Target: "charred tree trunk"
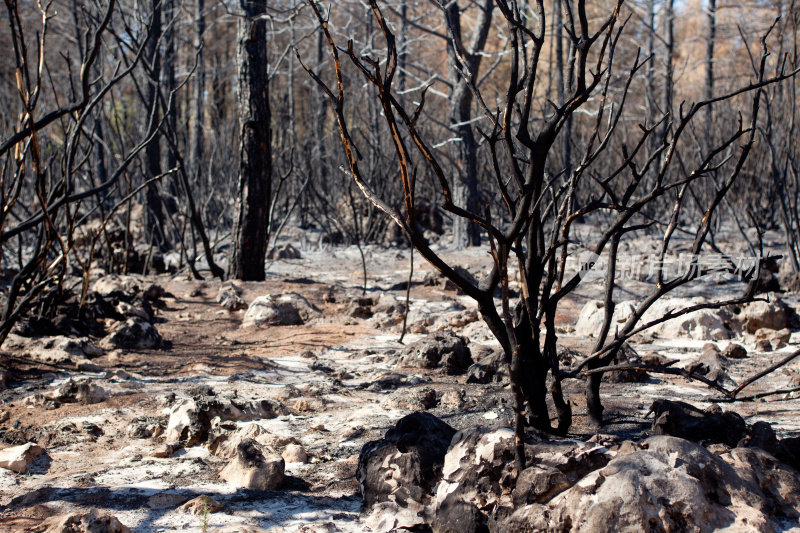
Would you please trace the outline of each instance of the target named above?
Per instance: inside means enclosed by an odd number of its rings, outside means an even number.
[[[164,56],[164,78],[166,86],[166,93],[168,97],[177,87],[176,79],[175,66],[177,61],[175,20],[176,14],[176,9],[174,4],[174,0],[162,0],[163,8],[163,15],[166,25],[163,38]],[[177,132],[177,106],[172,104],[167,111],[167,121],[169,125],[168,131],[173,132]],[[166,161],[166,165],[168,169],[176,168],[177,160],[173,150],[167,150],[165,157]],[[170,180],[170,187],[173,193],[177,193],[174,180]],[[166,205],[166,210],[172,214],[169,205]]]
[[[93,125],[93,135],[95,147],[93,150],[93,165],[95,176],[96,183],[104,183],[108,178],[108,173],[104,153],[104,148],[105,138],[102,123],[100,117],[95,117]]]
[[[196,60],[197,64],[192,87],[193,94],[191,101],[191,124],[189,136],[189,167],[188,171],[193,178],[195,183],[199,184],[203,182],[201,173],[204,153],[203,119],[205,83],[205,71],[203,39],[205,27],[204,0],[195,0],[195,26],[194,45],[196,52]]]
[[[316,132],[315,149],[318,159],[318,164],[313,166],[316,166],[317,191],[326,197],[329,193],[330,175],[327,150],[325,137],[326,133],[325,123],[328,117],[329,101],[325,98],[318,98],[316,101]],[[317,42],[317,50],[316,65],[318,69],[321,69],[324,62],[324,36],[319,32]]]
[[[530,320],[524,306],[518,306],[517,311],[518,316],[515,327],[515,335],[520,356],[518,368],[518,381],[529,410],[529,416],[528,424],[537,429],[548,432],[552,431],[546,399],[547,393],[547,380],[548,366],[541,351],[538,328],[532,328]]]
[[[604,321],[602,329],[598,333],[598,337],[593,352],[598,352],[606,342],[609,334],[611,321],[613,317],[615,306],[613,299],[613,292],[616,275],[616,262],[620,239],[620,236],[616,235],[612,239],[609,247],[608,264],[606,275],[606,285],[604,301]],[[586,379],[586,392],[587,416],[590,424],[599,427],[603,424],[603,409],[600,393],[600,389],[603,373],[590,374]],[[587,367],[591,370],[605,366],[616,356],[616,349],[603,357],[590,361]]]
[[[409,30],[408,18],[408,0],[402,0],[400,9],[401,21],[400,38],[398,48],[398,90],[400,95],[403,96],[406,88],[406,80],[407,58],[409,42],[408,34]]]
[[[160,0],[152,0],[153,17],[152,28],[147,47],[147,67],[149,71],[149,78],[146,93],[146,104],[149,115],[148,121],[149,125],[148,133],[153,134],[158,127],[160,110],[159,95],[161,68],[161,60],[160,43],[162,32],[162,4]],[[165,226],[165,220],[161,198],[156,184],[154,182],[147,185],[145,194],[144,225],[147,241],[163,252],[170,247],[164,230]],[[147,174],[149,178],[162,174],[160,145],[158,135],[145,147],[145,165]]]
[[[295,155],[298,147],[297,138],[298,114],[295,100],[296,96],[295,81],[295,56],[290,54],[289,61],[288,83],[289,89],[290,143],[290,156],[289,169],[295,169]],[[305,186],[298,178],[291,181],[293,188],[291,195],[291,199],[298,199],[297,201],[302,206],[299,211],[300,227],[308,227],[307,214],[307,210],[302,208],[306,195],[305,190]],[[291,27],[291,42],[298,42],[294,20],[290,21]],[[290,207],[288,213],[292,210]],[[298,8],[295,4],[294,8]]]
[[[456,134],[459,139],[456,150],[457,171],[453,178],[453,187],[454,203],[476,213],[478,201],[477,156],[477,144],[470,123],[470,109],[473,95],[462,80],[455,88],[451,95],[450,106],[451,123]],[[480,244],[480,232],[478,226],[460,217],[454,220],[454,245],[459,248],[466,246],[476,246]]]
[[[493,4],[492,0],[487,0],[480,6],[481,12],[475,26],[468,49],[463,43],[460,19],[461,12],[458,2],[452,1],[445,9],[445,16],[448,29],[448,68],[451,87],[449,114],[451,128],[457,137],[456,150],[456,172],[453,178],[453,199],[456,204],[474,213],[480,212],[479,203],[477,160],[477,142],[471,125],[473,93],[468,84],[476,81],[483,51],[491,24]],[[475,224],[457,216],[454,221],[454,246],[459,247],[480,245],[480,228]]]
[[[650,59],[647,66],[646,77],[646,100],[645,105],[647,116],[647,120],[653,120],[658,114],[658,104],[656,100],[656,53],[655,49],[656,41],[656,9],[655,0],[647,0],[646,4],[647,14],[647,52]],[[649,152],[652,153],[657,142],[657,138],[653,137],[648,140]]]
[[[563,105],[568,88],[566,79],[564,75],[564,54],[563,43],[564,39],[563,22],[563,15],[561,1],[556,1],[553,9],[554,15],[555,60],[557,100],[559,106]],[[571,167],[572,149],[571,139],[572,127],[572,120],[571,116],[566,119],[562,135],[562,148],[563,166],[567,173],[569,172]]]
[[[673,65],[674,55],[674,0],[665,0],[665,35],[664,39],[665,43],[665,72],[662,113],[671,113],[673,105],[673,87],[674,69]],[[667,130],[666,124],[661,128],[662,132],[660,140],[663,140]]]
[[[272,174],[270,121],[271,116],[268,94],[267,45],[266,0],[239,0],[240,12],[237,25],[238,117],[240,136],[240,163],[237,206],[234,223],[233,240],[229,265],[229,277],[252,281],[265,280],[265,259],[268,240],[268,221]]]
[[[708,31],[706,47],[705,70],[706,77],[704,91],[704,99],[709,100],[713,99],[714,89],[714,52],[716,36],[716,0],[708,0],[707,12],[708,22]],[[710,145],[713,144],[713,108],[711,103],[705,109],[705,126],[706,140]]]

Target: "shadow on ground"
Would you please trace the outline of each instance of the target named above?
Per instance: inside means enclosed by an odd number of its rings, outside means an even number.
[[[276,526],[289,527],[314,522],[322,524],[329,523],[354,522],[358,520],[362,504],[361,495],[355,494],[336,497],[317,495],[307,492],[309,485],[298,478],[287,476],[285,488],[277,491],[261,491],[240,489],[230,494],[177,489],[163,490],[128,487],[111,489],[103,486],[72,488],[44,487],[15,498],[6,506],[0,508],[0,513],[8,518],[32,515],[27,510],[50,504],[56,504],[59,509],[97,508],[114,515],[136,532],[166,531],[196,526],[200,527],[203,517],[177,510],[184,503],[202,495],[209,496],[223,505],[223,510],[209,515],[209,522],[212,526],[233,524],[248,524],[267,529]]]

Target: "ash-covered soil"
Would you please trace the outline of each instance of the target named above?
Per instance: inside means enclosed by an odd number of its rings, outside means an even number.
[[[473,354],[489,354],[498,348],[469,298],[435,280],[429,266],[416,257],[406,334],[401,345],[402,314],[396,304],[406,302],[403,284],[409,277],[409,251],[371,247],[367,248],[368,284],[362,294],[359,252],[355,248],[303,249],[301,258],[274,261],[264,283],[233,283],[233,291],[247,305],[260,296],[297,293],[316,309],[298,325],[243,325],[246,309],[228,310],[217,300],[231,283],[189,280],[186,275],[115,278],[143,289],[154,283],[165,289],[153,322],[163,340],[161,347],[146,349],[105,347],[78,358],[58,355],[59,346],[49,347],[40,339],[12,336],[4,347],[6,385],[0,392],[0,450],[33,441],[46,450],[23,474],[0,468],[0,531],[30,531],[51,517],[76,510],[104,509],[134,531],[198,531],[228,526],[260,528],[272,531],[367,531],[356,472],[359,451],[366,442],[381,438],[402,416],[424,409],[458,429],[512,426],[511,399],[504,373],[484,384],[467,383],[467,374],[450,375],[439,368],[412,368],[399,364],[405,346],[442,330],[466,337]],[[305,452],[305,461],[285,461],[285,478],[281,489],[264,491],[238,488],[218,476],[230,459],[214,450],[206,427],[202,442],[181,446],[168,440],[170,416],[182,402],[203,397],[234,405],[245,414],[208,423],[220,434],[255,424],[269,437],[267,447],[286,458],[287,447]],[[721,397],[700,382],[654,373],[639,383],[604,383],[602,390],[608,423],[600,432],[638,441],[649,437],[651,420],[644,418],[655,399],[683,400],[703,409]],[[758,349],[754,335],[740,333],[729,339],[665,338],[643,335],[631,344],[640,356],[653,353],[684,365],[698,359],[709,341],[723,352],[732,341],[746,347],[748,358],[726,359],[725,376],[738,383],[800,347],[799,332],[792,332],[782,346],[766,351]],[[800,403],[795,392],[720,405],[741,415],[748,424],[767,420],[781,437],[800,436]],[[564,303],[557,318],[560,346],[586,355],[595,339],[574,330],[584,304],[600,297],[600,286],[587,283]],[[586,441],[599,431],[586,423],[582,380],[564,382],[575,414],[569,437]],[[56,400],[52,393],[69,381],[91,380],[106,396],[95,404]],[[796,360],[744,391],[752,395],[794,386],[800,369]],[[490,263],[483,251],[444,251],[444,255],[477,275]],[[197,514],[180,509],[183,504],[203,494],[215,499],[222,507]],[[709,284],[706,297],[734,296],[742,290],[742,283]],[[247,406],[265,399],[272,400],[270,416],[246,415]],[[631,281],[622,289],[634,299],[646,285]],[[791,310],[799,304],[793,293],[780,296]]]

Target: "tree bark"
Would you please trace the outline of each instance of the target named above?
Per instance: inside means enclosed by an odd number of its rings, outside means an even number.
[[[708,22],[708,31],[706,47],[705,70],[706,77],[704,91],[704,99],[709,100],[713,98],[714,90],[714,52],[716,36],[716,0],[708,0],[707,12]],[[713,144],[713,109],[712,105],[705,106],[705,118],[706,140],[710,145]]]
[[[674,0],[665,0],[665,46],[666,50],[665,59],[665,74],[663,98],[663,113],[671,113],[673,104],[673,87],[674,69],[673,65],[674,55]],[[663,133],[662,136],[666,135],[666,123],[662,128]]]
[[[316,185],[318,192],[325,196],[329,195],[330,177],[331,173],[329,169],[328,155],[326,144],[326,131],[325,124],[328,117],[329,102],[327,98],[317,98],[315,114],[316,118],[315,124],[316,132],[315,146],[314,148],[317,158],[318,164],[312,166],[317,175],[316,176],[317,181]],[[317,46],[316,68],[320,71],[325,60],[324,51],[324,37],[321,32],[318,35]]]
[[[400,37],[398,45],[398,94],[403,97],[406,87],[406,79],[407,59],[409,40],[408,38],[409,26],[407,19],[408,15],[408,0],[401,0],[401,6],[400,10],[401,16],[401,22]]]
[[[457,169],[453,179],[453,199],[456,204],[472,212],[480,213],[479,204],[477,159],[477,143],[471,126],[473,94],[464,75],[470,76],[476,81],[484,48],[491,24],[493,4],[492,0],[487,0],[480,6],[481,12],[474,28],[468,49],[463,44],[460,20],[461,11],[457,1],[450,2],[445,9],[445,16],[449,34],[448,53],[448,68],[451,87],[449,114],[451,127],[459,140],[456,144],[456,153]],[[480,228],[462,217],[456,217],[454,221],[454,244],[457,248],[480,245]]]
[[[557,102],[559,106],[563,105],[565,101],[565,96],[568,88],[564,74],[564,56],[563,43],[564,39],[563,20],[563,9],[560,0],[557,0],[553,5],[554,17],[555,59]],[[562,147],[563,167],[568,173],[571,168],[571,151],[572,116],[569,115],[564,125],[564,129],[561,134],[562,140]]]
[[[268,240],[268,220],[272,174],[270,121],[271,116],[268,95],[267,47],[266,0],[239,0],[240,12],[237,25],[238,121],[240,136],[240,164],[237,205],[229,266],[229,277],[251,281],[265,280],[265,259]]]
[[[177,61],[176,46],[176,32],[175,25],[176,9],[174,4],[174,0],[161,0],[163,7],[163,17],[166,24],[163,37],[164,57],[163,66],[166,93],[168,97],[176,87],[176,82],[175,65]],[[174,102],[167,111],[167,121],[169,125],[168,131],[177,132],[177,106]],[[168,149],[166,155],[166,167],[169,169],[175,168],[177,161],[173,151]],[[172,193],[177,193],[174,180],[170,179],[169,181]],[[166,211],[171,211],[169,205],[165,205]]]
[[[151,33],[147,47],[146,58],[150,72],[146,94],[146,103],[149,114],[149,134],[154,133],[159,123],[159,92],[161,69],[161,58],[160,43],[162,32],[162,2],[158,0],[152,0],[153,20]],[[144,216],[144,226],[148,242],[154,244],[159,250],[164,251],[170,247],[164,230],[165,226],[165,220],[161,198],[156,183],[151,183],[146,186]],[[157,135],[145,148],[145,161],[146,171],[149,178],[162,174],[160,140]]]
[[[203,114],[204,107],[205,77],[205,69],[203,43],[203,38],[205,30],[204,0],[195,0],[195,26],[194,45],[196,52],[196,66],[192,88],[193,92],[191,103],[191,126],[189,136],[189,172],[196,184],[202,183],[202,162],[204,155]]]

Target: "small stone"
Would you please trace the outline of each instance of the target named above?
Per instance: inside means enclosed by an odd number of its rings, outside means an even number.
[[[731,447],[726,445],[722,443],[712,443],[705,447],[711,453],[718,455],[722,455],[730,452]]]
[[[408,332],[416,334],[427,334],[429,331],[425,324],[418,322],[408,326]]]
[[[771,342],[765,339],[756,341],[755,346],[755,350],[759,352],[771,352],[773,348]]]
[[[635,453],[643,449],[642,445],[640,443],[626,440],[622,442],[617,452],[617,457],[620,457],[634,453]]]
[[[142,308],[137,307],[129,303],[121,301],[116,305],[115,309],[119,314],[126,317],[135,318],[139,318],[145,321],[150,321],[151,319],[150,315]]]
[[[366,430],[362,427],[358,426],[356,427],[352,427],[345,430],[342,434],[342,439],[346,441],[347,440],[351,440],[356,438],[362,435]]]
[[[760,329],[764,328],[774,330],[781,330],[787,326],[787,312],[785,304],[774,294],[769,294],[769,301],[756,301],[748,303],[743,310],[744,327],[747,332],[753,333]]]
[[[545,503],[561,492],[569,488],[570,484],[565,474],[555,467],[548,465],[534,465],[524,470],[517,479],[516,486],[513,492],[513,502],[517,507],[531,503]]]
[[[129,349],[151,349],[160,347],[162,343],[162,338],[158,331],[151,323],[139,318],[130,318],[125,322],[119,324],[110,335],[103,339],[100,343],[101,347],[108,349],[118,348]]]
[[[336,300],[335,287],[331,286],[323,295],[323,301],[326,303],[336,303]]]
[[[787,327],[777,331],[763,328],[756,331],[755,334],[756,341],[767,340],[771,345],[772,349],[776,350],[785,347],[791,336],[791,332]]]
[[[367,319],[372,317],[374,313],[371,308],[366,306],[360,305],[353,303],[346,311],[347,316],[357,319]]]
[[[491,382],[494,375],[494,369],[486,365],[478,363],[474,363],[467,369],[467,383],[483,384],[487,384]]]
[[[644,365],[649,366],[663,366],[675,362],[675,360],[666,357],[654,351],[650,351],[641,356],[641,361]]]
[[[204,288],[206,287],[201,286],[200,287],[196,287],[192,289],[189,293],[189,297],[200,297],[204,296]]]
[[[60,402],[55,401],[48,395],[38,393],[28,397],[24,399],[24,403],[26,406],[33,407],[40,407],[46,410],[53,410],[57,409],[61,406]]]
[[[35,459],[46,452],[43,448],[34,443],[27,443],[22,445],[8,448],[0,450],[0,467],[8,469],[20,474],[26,472]]]
[[[567,347],[560,347],[557,351],[557,357],[561,366],[568,368],[574,366],[578,362],[584,359],[584,355],[577,350]]]
[[[284,476],[285,463],[282,457],[272,454],[264,455],[262,447],[253,439],[243,439],[236,448],[236,455],[230,463],[220,471],[220,477],[230,484],[238,488],[257,490],[274,490],[280,487],[283,482]]]
[[[800,274],[794,272],[790,272],[784,274],[779,277],[779,282],[782,289],[787,292],[794,293],[800,292]]]
[[[723,355],[718,352],[706,350],[695,360],[688,363],[685,368],[690,374],[703,375],[709,379],[721,385],[734,387],[736,386],[730,377],[728,373],[729,364]]]
[[[126,432],[127,436],[132,438],[143,439],[152,438],[157,428],[161,427],[159,424],[146,417],[135,417],[130,423]]]
[[[302,445],[294,444],[287,445],[282,454],[284,461],[288,463],[306,463],[308,459],[307,453],[305,449]]]
[[[383,313],[387,315],[402,315],[405,311],[405,303],[398,300],[392,295],[388,293],[384,293],[379,298],[373,309],[374,314]]]
[[[450,390],[443,393],[440,402],[440,407],[454,409],[458,409],[462,408],[464,404],[465,392],[464,390]]]
[[[423,411],[431,408],[436,405],[437,399],[435,390],[429,387],[424,388],[399,390],[393,394],[386,403],[387,407],[395,409],[405,409],[415,411]]]
[[[451,327],[458,328],[462,328],[471,323],[475,322],[480,319],[477,309],[468,309],[449,319],[448,322]]]
[[[106,353],[105,350],[87,341],[81,343],[82,350],[87,357],[98,357],[102,356]]]
[[[241,296],[241,290],[231,282],[225,282],[220,288],[217,297],[217,301],[226,311],[233,312],[247,308],[247,303]],[[198,296],[202,296],[201,292]]]
[[[157,447],[154,450],[150,455],[151,457],[156,458],[169,458],[176,452],[184,447],[179,443],[170,443],[168,444],[164,444]]]
[[[288,243],[282,246],[273,248],[268,254],[267,258],[271,260],[280,259],[301,259],[302,257],[300,251],[295,248],[292,244]]]
[[[742,359],[747,357],[747,351],[744,347],[739,344],[734,343],[730,343],[723,352],[724,356],[730,359]]]
[[[295,444],[299,442],[293,437],[287,437],[270,433],[260,424],[253,422],[239,426],[234,423],[215,418],[212,422],[208,440],[209,451],[217,456],[230,459],[236,456],[238,446],[243,440],[253,439],[260,445],[269,449],[285,447],[289,444]]]
[[[146,300],[154,302],[159,300],[166,295],[166,291],[160,285],[153,283],[146,287],[143,292],[143,296]]]
[[[229,421],[242,421],[257,418],[274,418],[280,414],[288,414],[284,406],[275,400],[266,399],[247,402],[226,399],[217,396],[209,387],[206,391],[195,391],[192,398],[182,399],[170,408],[169,420],[166,431],[166,442],[183,442],[185,446],[192,446],[206,441],[211,427],[211,421],[216,417]]]
[[[249,306],[242,323],[242,327],[251,327],[297,325],[304,323],[320,314],[319,310],[308,302],[304,297],[296,293],[286,293],[282,294],[262,296],[255,299]]]
[[[123,524],[115,517],[107,513],[94,509],[88,512],[76,512],[49,518],[40,525],[36,527],[33,531],[49,533],[130,533],[131,530]]]
[[[746,424],[744,420],[738,413],[731,411],[723,412],[719,406],[712,405],[707,410],[701,410],[685,402],[660,399],[654,401],[650,409],[654,414],[652,429],[657,435],[669,435],[696,442],[715,443],[723,443],[734,447],[746,435]]]
[[[81,424],[81,429],[83,433],[96,437],[104,435],[103,429],[99,426],[91,422],[85,421]]]
[[[105,401],[109,396],[104,389],[89,379],[85,379],[77,380],[70,378],[56,389],[50,396],[55,401],[63,403],[94,404]]]
[[[185,503],[179,507],[179,510],[183,512],[197,515],[201,515],[220,511],[224,508],[222,504],[207,495],[201,495]]]
[[[473,363],[467,339],[446,331],[436,333],[406,346],[403,350],[399,361],[405,367],[427,369],[440,367],[446,374],[451,375],[464,374]]]
[[[720,353],[719,349],[715,343],[705,343],[702,347],[701,352],[705,352],[707,351],[711,352]]]
[[[311,407],[309,401],[301,398],[297,400],[293,403],[292,408],[295,412],[299,412],[300,413],[310,411]]]

